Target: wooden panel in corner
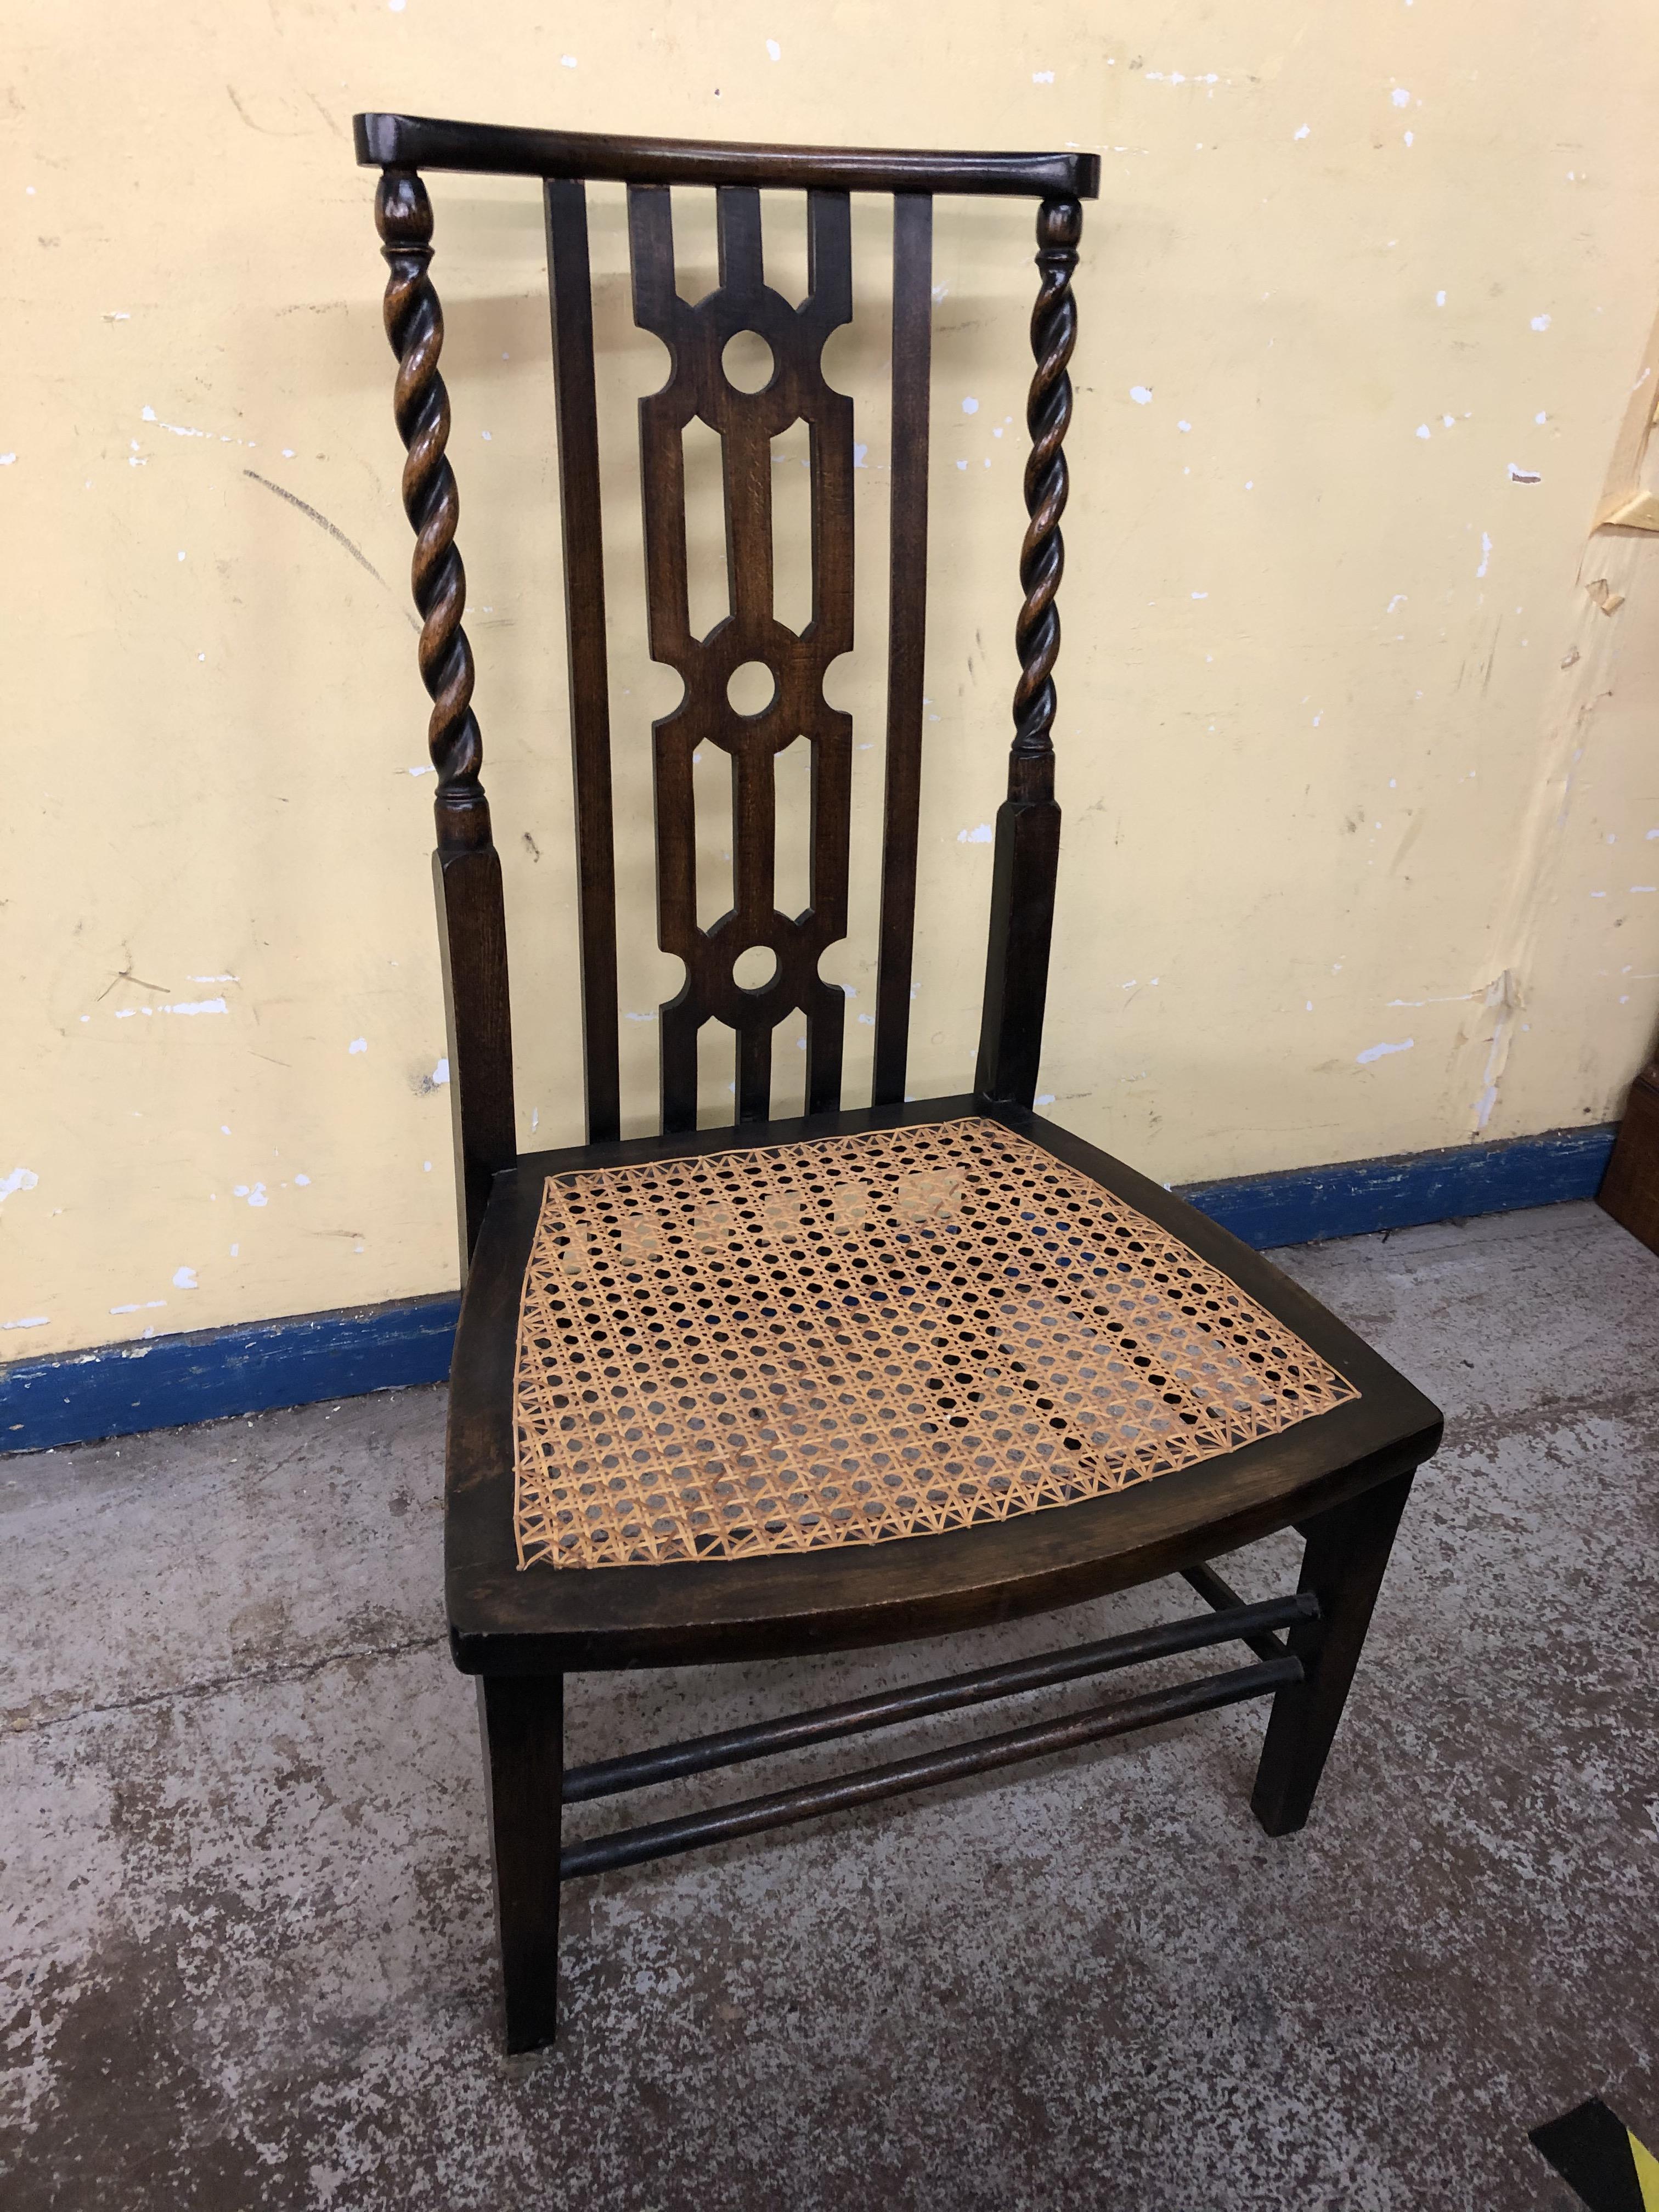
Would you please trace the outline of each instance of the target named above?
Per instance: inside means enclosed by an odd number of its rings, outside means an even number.
[[[1616,1221],[1650,1249],[1659,1254],[1659,1059],[1635,1078],[1612,1158],[1598,1195],[1598,1202]]]

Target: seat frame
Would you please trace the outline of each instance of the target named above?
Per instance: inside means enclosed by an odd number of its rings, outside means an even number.
[[[465,1292],[453,1366],[447,1457],[446,1595],[455,1664],[477,1677],[508,2051],[530,2051],[554,2039],[562,1881],[765,1830],[1263,1695],[1273,1700],[1251,1806],[1273,1836],[1305,1822],[1340,1718],[1415,1469],[1438,1445],[1442,1416],[1419,1392],[1289,1279],[1187,1202],[1034,1113],[1059,837],[1052,744],[1074,270],[1083,200],[1098,189],[1093,155],[886,153],[623,140],[368,114],[356,118],[358,159],[381,169],[376,212],[389,267],[386,324],[398,363],[395,416],[409,453],[404,483],[438,785],[435,871],[450,1044]],[[1093,1499],[963,1529],[793,1555],[589,1569],[519,1568],[514,1540],[514,1364],[523,1279],[548,1176],[962,1117],[993,1118],[1145,1214],[1231,1279],[1356,1387],[1356,1398],[1231,1452]],[[886,817],[873,1104],[840,1107],[840,995],[817,978],[817,957],[845,930],[845,720],[822,708],[821,665],[850,641],[850,541],[823,534],[852,422],[781,324],[771,330],[784,403],[814,409],[815,623],[779,642],[779,712],[814,738],[813,907],[795,922],[769,912],[770,836],[737,854],[734,913],[699,932],[676,856],[690,834],[671,747],[708,737],[733,754],[734,814],[770,794],[770,754],[696,694],[699,657],[713,650],[718,679],[772,634],[769,609],[736,586],[734,617],[699,642],[674,621],[673,577],[651,574],[652,652],[688,672],[688,704],[659,726],[659,941],[687,961],[687,987],[664,1012],[664,1135],[622,1140],[616,1041],[615,912],[594,380],[583,179],[629,184],[637,316],[691,357],[712,307],[738,328],[775,313],[758,276],[758,186],[809,191],[820,349],[846,272],[836,198],[864,190],[895,194],[895,428]],[[501,877],[482,786],[440,355],[443,321],[428,273],[432,224],[422,167],[540,177],[547,199],[575,767],[588,1144],[520,1156],[514,1121]],[[973,1093],[922,1103],[904,1100],[921,755],[931,200],[941,191],[1028,194],[1039,201],[1026,536],[1008,795],[998,815],[983,1020]],[[788,1657],[908,1642],[1051,1611],[1171,1575],[1185,1577],[1207,1610],[1152,1628],[567,1769],[562,1753],[567,1673]],[[1253,1662],[836,1778],[566,1844],[562,1807],[1234,1641]],[[721,193],[722,289],[694,311],[675,303],[663,205],[641,196],[670,183],[713,185]],[[1297,1591],[1247,1604],[1210,1562],[1291,1527],[1305,1539]],[[696,1129],[696,1036],[709,1018],[738,1032],[738,1121],[727,1129]],[[769,1119],[770,1030],[793,1006],[808,1017],[807,1115]],[[728,466],[727,510],[734,555],[762,547],[769,586],[769,504],[754,510]],[[733,993],[729,965],[750,941],[772,943],[781,972],[765,990]],[[673,477],[650,400],[641,405],[647,508]],[[727,407],[704,365],[696,412]]]

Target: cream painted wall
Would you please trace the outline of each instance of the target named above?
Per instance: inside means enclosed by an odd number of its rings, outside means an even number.
[[[1169,1181],[1352,1158],[1610,1117],[1659,1018],[1659,544],[1588,530],[1655,308],[1659,40],[1639,0],[1491,10],[1464,1],[1052,3],[1028,17],[984,0],[613,0],[604,9],[387,0],[6,0],[0,189],[10,233],[0,446],[10,705],[0,899],[6,1061],[0,1121],[0,1357],[439,1290],[456,1272],[442,1022],[427,866],[431,818],[368,175],[352,166],[349,115],[368,106],[580,128],[854,143],[1099,148],[1105,179],[1085,228],[1059,730],[1065,841],[1045,1089],[1066,1122]],[[507,861],[524,1137],[576,1136],[568,777],[542,247],[533,185],[432,179],[487,778]],[[972,1068],[993,816],[1008,732],[1031,211],[953,201],[939,211],[925,906],[913,1087],[963,1088]],[[593,191],[625,886],[645,887],[647,723],[675,691],[642,650],[631,413],[662,357],[628,322],[618,192]],[[830,366],[860,396],[860,647],[831,690],[878,737],[886,475],[880,207],[859,204],[860,313]],[[623,976],[633,1127],[647,1127],[665,960],[644,944]],[[834,969],[867,1013],[879,745],[859,755],[860,926]],[[769,211],[784,289],[801,268],[799,209]],[[712,274],[711,226],[689,207],[684,255]],[[1604,576],[1625,603],[1606,615],[1583,587]]]

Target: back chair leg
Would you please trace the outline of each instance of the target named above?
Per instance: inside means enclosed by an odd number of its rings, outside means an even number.
[[[507,2049],[510,2053],[528,2051],[553,2042],[556,2028],[562,1815],[563,1680],[562,1675],[481,1677],[477,1686],[492,1851],[495,1899],[503,1985]]]
[[[1319,1597],[1321,1618],[1291,1629],[1288,1643],[1306,1669],[1304,1681],[1279,1689],[1275,1697],[1252,1798],[1252,1809],[1269,1836],[1288,1835],[1304,1826],[1343,1711],[1413,1476],[1413,1469],[1302,1525],[1306,1541],[1299,1588]]]

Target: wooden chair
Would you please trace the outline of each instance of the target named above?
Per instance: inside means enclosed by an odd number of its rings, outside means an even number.
[[[1058,848],[1052,735],[1080,203],[1098,190],[1094,155],[815,150],[575,136],[373,114],[356,118],[358,158],[375,167],[413,568],[437,787],[435,871],[450,1028],[466,1287],[453,1360],[447,1453],[447,1597],[455,1662],[479,1678],[508,2049],[553,2038],[560,1884],[1265,1694],[1273,1698],[1252,1806],[1271,1835],[1303,1825],[1331,1747],[1413,1474],[1442,1432],[1436,1408],[1298,1286],[1177,1197],[1034,1113]],[[428,168],[541,178],[549,246],[574,764],[587,1145],[520,1156],[515,1133],[502,884],[480,770],[431,255]],[[1038,271],[1013,740],[995,848],[982,1026],[972,1094],[912,1103],[904,1097],[922,728],[932,211],[935,193],[1023,195],[1036,200]],[[585,179],[627,185],[635,319],[668,344],[672,373],[640,409],[651,653],[685,679],[684,703],[653,726],[659,945],[684,962],[684,988],[661,1011],[661,1135],[622,1141],[605,604]],[[822,347],[851,313],[849,193],[894,195],[891,566],[884,825],[872,1103],[841,1104],[842,999],[817,962],[847,929],[851,723],[823,702],[823,670],[852,643],[852,403],[823,381]],[[562,1758],[564,1675],[587,1670],[793,1656],[911,1640],[1060,1607],[1174,1573],[1209,1609],[1152,1630],[567,1769]],[[1248,1645],[1252,1662],[971,1741],[562,1847],[561,1806],[1229,1641]],[[695,414],[722,435],[732,611],[700,640],[689,623],[681,429]],[[773,619],[769,439],[799,417],[811,424],[815,615],[799,635]],[[734,906],[709,929],[697,927],[690,756],[706,744],[732,757]],[[803,735],[812,757],[811,903],[793,919],[773,904],[774,757]],[[720,283],[696,306],[675,291],[668,186],[717,190]],[[763,280],[759,190],[807,193],[810,296],[793,308]],[[1246,1604],[1206,1562],[1291,1525],[1306,1539],[1298,1591]],[[697,1033],[711,1019],[736,1031],[736,1126],[696,1129]],[[807,1025],[805,1118],[769,1121],[772,1030],[795,1009]],[[762,333],[777,364],[763,392],[737,392],[721,372],[722,349],[739,330]],[[731,672],[753,659],[775,673],[772,705],[742,715],[727,701]],[[777,956],[769,985],[739,988],[732,963],[755,945]]]

